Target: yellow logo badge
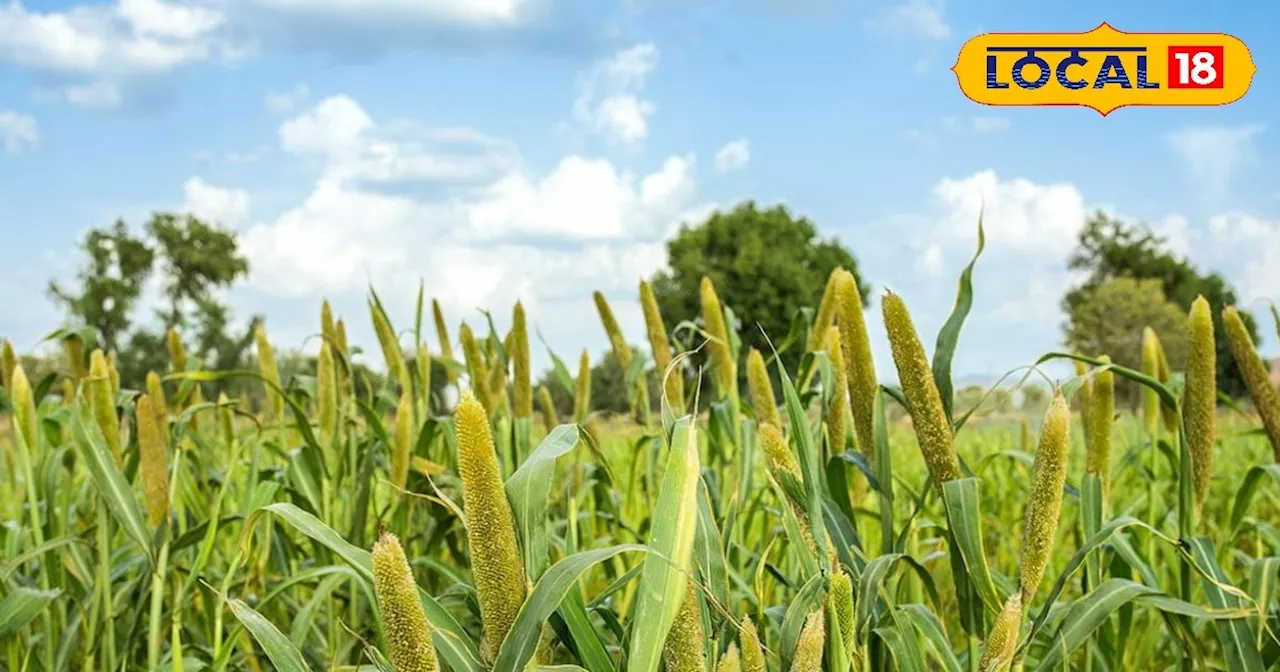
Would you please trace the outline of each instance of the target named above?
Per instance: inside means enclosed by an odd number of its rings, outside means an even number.
[[[1246,94],[1256,69],[1247,45],[1234,36],[1218,33],[1125,33],[1105,23],[1086,33],[990,33],[974,37],[964,44],[952,69],[964,94],[975,102],[992,106],[1085,106],[1106,115],[1119,108],[1129,106],[1218,106],[1232,103]]]

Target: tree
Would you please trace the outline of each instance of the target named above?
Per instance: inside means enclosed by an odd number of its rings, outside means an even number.
[[[132,313],[154,264],[155,252],[145,240],[132,235],[123,220],[117,220],[112,227],[91,230],[80,245],[87,259],[77,274],[78,290],[69,290],[55,280],[49,283],[48,292],[54,302],[63,306],[74,318],[97,329],[103,347],[108,351],[118,350],[123,336],[130,326]]]
[[[1158,280],[1165,296],[1182,311],[1183,321],[1197,295],[1203,295],[1210,304],[1214,321],[1215,333],[1222,333],[1221,311],[1225,306],[1237,304],[1238,299],[1229,282],[1218,273],[1203,274],[1185,258],[1176,257],[1166,247],[1166,240],[1154,234],[1145,224],[1130,224],[1097,211],[1087,222],[1078,237],[1078,246],[1068,261],[1069,269],[1089,272],[1086,280],[1079,286],[1068,291],[1063,300],[1063,309],[1070,316],[1089,292],[1115,277],[1127,276],[1133,278]],[[1220,390],[1233,397],[1244,394],[1246,389],[1239,372],[1234,365],[1225,339],[1219,338],[1217,342],[1217,379]],[[1260,340],[1255,318],[1245,310],[1240,310],[1240,314],[1255,343]],[[1141,339],[1140,328],[1133,338]]]
[[[144,228],[145,235],[135,236],[122,220],[107,228],[90,230],[81,246],[87,258],[77,274],[78,286],[73,291],[52,280],[48,288],[51,298],[66,309],[72,320],[97,330],[101,348],[116,355],[122,386],[139,389],[148,371],[163,371],[168,363],[162,334],[171,326],[182,330],[194,360],[220,368],[240,368],[250,347],[256,316],[243,332],[232,333],[230,310],[215,297],[215,290],[228,287],[248,273],[248,262],[239,252],[235,232],[185,214],[155,213]],[[134,325],[135,309],[143,290],[157,268],[157,260],[166,305],[158,311],[159,329]],[[206,387],[213,393],[233,383],[221,382]]]
[[[593,411],[601,411],[613,414],[628,414],[631,409],[631,398],[625,384],[624,372],[612,350],[607,350],[591,369],[591,406]],[[558,414],[563,418],[572,417],[574,406],[572,391],[564,389],[552,371],[547,370],[537,382],[538,386],[546,386],[550,392]],[[657,412],[661,389],[657,373],[651,369],[646,377],[648,397],[652,406],[651,411]]]
[[[866,305],[870,288],[860,280],[856,258],[836,240],[818,240],[815,225],[805,217],[795,217],[781,205],[761,210],[750,200],[726,212],[715,211],[707,220],[695,226],[684,225],[668,244],[668,268],[659,271],[652,279],[653,290],[665,319],[673,325],[700,315],[699,286],[704,274],[713,281],[722,303],[734,311],[744,352],[750,346],[768,353],[768,339],[777,347],[787,335],[793,316],[802,307],[816,308],[831,270],[842,266],[857,276],[863,301]],[[793,371],[802,355],[801,348],[792,348],[782,354],[784,364]]]
[[[1171,367],[1180,368],[1185,358],[1186,312],[1166,298],[1160,280],[1116,277],[1096,287],[1084,291],[1070,313],[1065,336],[1067,346],[1080,353],[1092,356],[1107,354],[1115,363],[1137,370],[1141,370],[1143,329],[1151,327],[1160,339]],[[1135,407],[1140,400],[1140,386],[1125,379],[1116,376],[1117,396]]]

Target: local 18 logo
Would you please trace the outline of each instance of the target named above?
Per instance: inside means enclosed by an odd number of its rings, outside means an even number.
[[[992,106],[1085,106],[1096,110],[1104,116],[1119,108],[1129,106],[1221,106],[1237,101],[1248,91],[1256,68],[1246,44],[1234,36],[1218,33],[1125,33],[1105,23],[1086,33],[988,33],[971,39],[962,47],[953,69],[963,93],[974,102]]]

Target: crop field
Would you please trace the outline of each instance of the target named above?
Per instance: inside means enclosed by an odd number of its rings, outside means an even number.
[[[869,330],[854,275],[840,268],[767,352],[743,345],[741,321],[704,278],[698,314],[661,315],[648,283],[637,287],[647,327],[645,342],[628,344],[603,294],[594,299],[632,410],[610,415],[593,407],[588,353],[548,353],[552,372],[537,384],[530,349],[543,347],[518,303],[503,334],[488,320],[444,315],[428,296],[390,310],[371,288],[366,315],[340,315],[316,305],[319,351],[310,371],[281,375],[268,321],[256,331],[256,368],[204,370],[174,329],[167,334],[168,368],[148,374],[144,389],[126,389],[92,333],[65,329],[49,336],[61,355],[60,370],[30,377],[6,343],[0,363],[0,670],[15,671],[377,670],[381,672],[559,670],[654,672],[832,672],[883,670],[1268,670],[1280,659],[1280,399],[1234,309],[1226,308],[1219,332],[1203,298],[1186,314],[1186,371],[1171,370],[1154,330],[1131,335],[1144,344],[1140,370],[1112,364],[1105,352],[1050,353],[1005,377],[1003,388],[1038,385],[1049,393],[1037,414],[991,413],[959,400],[950,369],[974,295],[969,265],[958,283],[935,286],[955,307],[939,334],[918,333],[904,298],[886,291],[864,309],[882,311],[884,331]],[[1216,344],[1225,340],[1249,387],[1250,399],[1218,398]],[[370,321],[377,342],[348,343],[347,324]],[[893,361],[873,363],[871,342],[889,342]],[[1116,394],[1120,384],[1141,386],[1133,410]]]

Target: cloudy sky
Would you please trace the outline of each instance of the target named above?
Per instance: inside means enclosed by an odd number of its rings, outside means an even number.
[[[633,342],[644,342],[635,284],[664,264],[664,240],[679,223],[748,198],[786,205],[853,249],[877,295],[886,286],[904,295],[929,343],[953,301],[956,276],[972,253],[977,212],[985,201],[989,247],[976,272],[977,299],[956,360],[957,375],[988,375],[1027,363],[1059,344],[1066,255],[1086,214],[1099,208],[1150,224],[1199,265],[1225,272],[1254,311],[1280,298],[1280,185],[1267,158],[1275,156],[1279,14],[1262,4],[1167,1],[1154,18],[1150,4],[988,2],[972,4],[920,0],[0,0],[0,333],[27,350],[63,318],[44,296],[48,279],[75,275],[75,245],[86,230],[122,218],[138,226],[155,210],[185,209],[235,228],[254,271],[230,296],[240,318],[262,312],[277,343],[297,347],[316,331],[322,296],[353,325],[354,340],[372,343],[363,296],[373,282],[401,329],[409,325],[420,279],[453,321],[481,319],[476,308],[490,308],[504,327],[512,301],[524,300],[540,333],[563,355],[607,347],[589,295],[604,290]],[[965,99],[948,69],[965,39],[987,31],[1083,31],[1105,20],[1122,30],[1231,31],[1250,46],[1259,71],[1246,98],[1227,108],[1124,109],[1104,118],[1089,109],[984,108]],[[871,313],[881,370],[889,369],[876,303]],[[1276,336],[1267,328],[1263,346],[1275,353]]]

